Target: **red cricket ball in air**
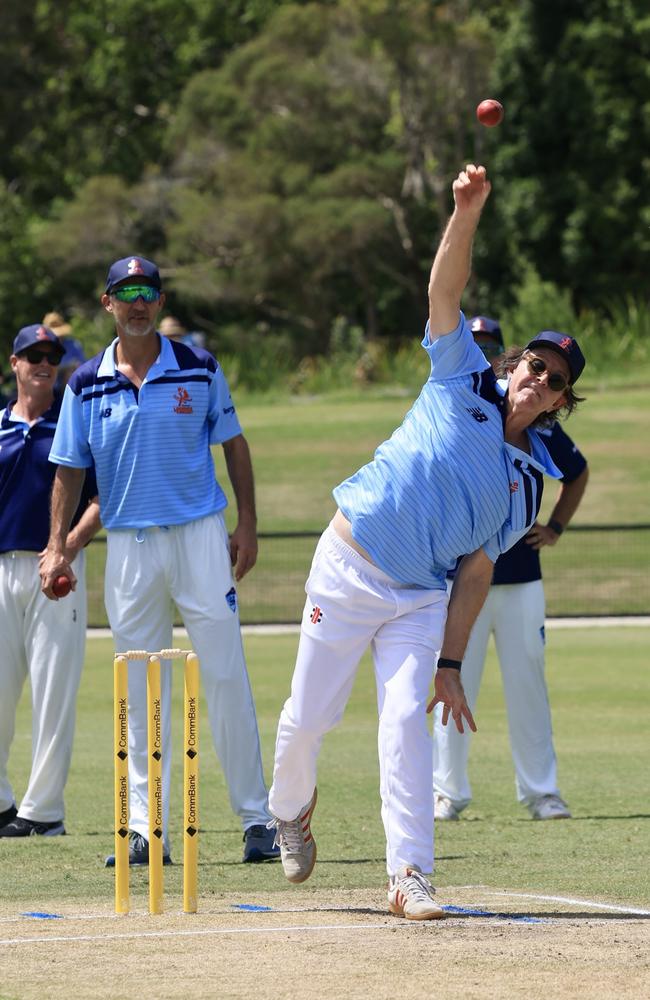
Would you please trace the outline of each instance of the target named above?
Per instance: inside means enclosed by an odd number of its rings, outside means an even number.
[[[476,117],[481,124],[487,127],[494,127],[502,122],[504,115],[504,109],[500,102],[494,99],[487,99],[480,102],[476,110]]]

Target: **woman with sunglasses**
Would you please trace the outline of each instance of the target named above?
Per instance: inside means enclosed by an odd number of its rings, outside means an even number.
[[[401,426],[377,450],[373,460],[333,490],[338,509],[318,545],[306,587],[307,595],[291,692],[279,720],[273,785],[268,796],[285,874],[291,883],[305,882],[314,868],[317,853],[310,823],[316,802],[317,757],[324,734],[340,722],[362,654],[371,645],[374,660],[379,714],[380,793],[386,837],[389,911],[412,920],[444,917],[427,876],[433,869],[432,745],[426,718],[428,694],[439,650],[434,701],[442,704],[444,725],[450,714],[459,731],[476,728],[461,685],[461,665],[469,633],[490,586],[494,561],[531,528],[540,505],[543,475],[560,476],[534,426],[570,405],[572,386],[584,362],[573,338],[550,332],[534,343],[510,367],[507,383],[498,384],[459,307],[469,275],[473,238],[491,187],[484,168],[468,164],[452,184],[455,207],[433,263],[429,287],[429,319],[422,344],[431,359],[431,375]],[[447,614],[446,573],[465,552],[453,589]]]
[[[77,693],[84,659],[86,631],[86,596],[83,548],[100,527],[96,482],[92,467],[85,476],[80,503],[64,541],[66,557],[75,570],[76,590],[57,602],[48,601],[40,591],[39,555],[46,546],[49,532],[50,494],[56,468],[48,460],[61,402],[55,394],[55,381],[65,348],[51,329],[39,323],[21,328],[14,341],[11,365],[16,381],[16,398],[0,411],[0,634],[3,643],[0,670],[0,838],[64,835],[64,792],[72,751]],[[17,805],[6,768],[15,727],[16,709],[26,677],[30,681],[32,710],[32,763],[27,789]]]

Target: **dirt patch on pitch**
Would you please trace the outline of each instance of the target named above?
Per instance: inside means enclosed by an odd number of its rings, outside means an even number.
[[[44,995],[117,1000],[146,997],[245,998],[282,1000],[295,997],[394,1000],[395,995],[475,998],[543,996],[553,998],[599,997],[636,998],[650,994],[649,919],[638,915],[514,897],[479,889],[445,890],[440,904],[455,908],[445,921],[415,923],[388,916],[382,891],[327,892],[303,890],[299,892],[264,894],[234,907],[231,899],[215,896],[196,916],[183,915],[170,899],[167,914],[154,918],[139,910],[122,919],[96,908],[50,907],[47,918],[0,911],[0,999],[41,1000]]]

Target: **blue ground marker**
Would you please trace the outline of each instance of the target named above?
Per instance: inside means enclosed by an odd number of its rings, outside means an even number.
[[[232,908],[245,911],[254,912],[271,912],[272,908],[267,906],[252,904],[231,904]]]
[[[446,912],[452,914],[457,914],[475,917],[490,918],[496,918],[514,922],[531,923],[543,923],[544,919],[520,915],[513,915],[505,913],[495,912],[479,909],[472,909],[448,905],[441,907]]]
[[[25,912],[20,914],[21,916],[30,918],[39,919],[63,919],[63,915],[49,913],[37,911],[33,911],[29,912]]]

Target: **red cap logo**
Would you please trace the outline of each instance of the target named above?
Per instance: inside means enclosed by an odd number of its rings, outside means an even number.
[[[144,274],[144,270],[141,263],[138,259],[134,258],[128,262],[127,269],[129,275],[138,274]]]
[[[570,337],[564,337],[560,342],[559,346],[567,352],[570,348],[572,341]]]
[[[41,325],[36,332],[36,340],[49,340],[49,338],[45,328]]]

